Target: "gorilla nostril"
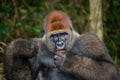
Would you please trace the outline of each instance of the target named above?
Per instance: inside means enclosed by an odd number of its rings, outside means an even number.
[[[63,41],[58,41],[56,44],[56,48],[59,49],[64,49],[65,47],[65,45]]]
[[[62,41],[61,41],[57,43],[57,46],[61,46],[65,43]]]

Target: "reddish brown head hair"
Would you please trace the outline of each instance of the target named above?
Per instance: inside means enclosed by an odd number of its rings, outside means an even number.
[[[49,13],[45,20],[45,27],[44,25],[45,29],[48,29],[46,31],[49,33],[50,32],[62,29],[66,29],[66,30],[70,28],[71,24],[69,17],[63,12],[61,11],[53,11]]]

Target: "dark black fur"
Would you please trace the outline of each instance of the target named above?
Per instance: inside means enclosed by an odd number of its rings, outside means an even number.
[[[23,39],[18,39],[14,41],[8,46],[8,47],[4,56],[4,66],[5,76],[7,80],[79,80],[75,78],[74,75],[68,73],[63,71],[59,70],[54,63],[54,56],[55,54],[48,50],[48,49],[44,43],[40,40],[35,39],[31,40]]]
[[[65,59],[63,59],[64,57],[58,55],[58,57],[63,57],[59,59],[61,59],[66,60],[63,62],[65,63],[58,66],[57,64],[54,64],[55,60],[54,57],[56,54],[50,51],[44,43],[44,41],[37,39],[28,40],[26,39],[19,39],[12,42],[8,47],[4,56],[4,67],[6,78],[8,80],[118,80],[118,74],[115,65],[110,57],[107,53],[104,47],[103,44],[94,34],[88,33],[89,34],[85,34],[76,40],[74,45],[70,51],[66,52],[66,56]],[[96,47],[94,47],[95,49],[98,46],[100,46],[104,48],[101,48],[102,52],[101,50],[100,55],[98,52],[93,54],[86,48],[89,47],[93,48],[93,46],[92,46],[88,43],[92,43],[92,44],[96,43]],[[78,64],[78,67],[74,68],[75,64],[77,66]],[[84,63],[84,62],[84,57],[86,61],[86,63]],[[93,70],[88,68],[92,68],[93,66]],[[89,40],[92,39],[93,39],[93,41],[91,41]],[[96,41],[94,41],[94,40],[98,40]],[[106,75],[105,73],[106,71]]]
[[[65,62],[58,65],[60,65],[59,68],[63,71],[64,71],[68,72],[72,74],[76,74],[77,76],[75,77],[79,78],[79,80],[81,80],[81,78],[84,78],[86,80],[119,80],[118,77],[118,71],[114,63],[111,58],[108,54],[104,45],[102,41],[100,41],[98,37],[94,34],[93,33],[89,33],[82,35],[78,38],[76,40],[74,44],[74,45],[70,51],[68,51],[68,52],[65,58],[67,58],[62,60],[65,60],[61,62]],[[57,55],[60,57],[63,57],[61,56]]]

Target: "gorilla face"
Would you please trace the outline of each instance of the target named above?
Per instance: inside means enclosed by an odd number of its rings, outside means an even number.
[[[54,46],[55,50],[65,50],[67,41],[69,36],[68,37],[68,33],[64,32],[55,32],[57,33],[53,33],[50,35],[50,39]]]
[[[73,29],[71,21],[69,18],[69,16],[68,16],[62,12],[55,12],[56,15],[55,15],[52,13],[51,13],[47,16],[45,20],[45,24],[44,29],[46,33],[44,37],[45,37],[46,42],[45,43],[50,51],[55,52],[57,49],[58,51],[61,50],[59,51],[65,50],[69,51],[72,47],[74,42],[75,37],[74,39],[73,36],[74,38],[73,33]]]

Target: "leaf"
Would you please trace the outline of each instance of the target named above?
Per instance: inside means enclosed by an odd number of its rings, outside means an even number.
[[[3,24],[0,23],[0,33],[4,35],[6,34],[6,31],[3,25]]]
[[[25,9],[21,9],[19,10],[21,14],[26,14],[27,12],[27,10]]]

